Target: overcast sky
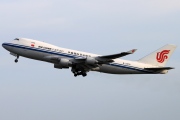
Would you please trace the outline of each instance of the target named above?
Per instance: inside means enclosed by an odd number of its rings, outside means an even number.
[[[11,56],[8,51],[0,47],[0,52],[1,56],[0,63],[0,120],[180,120],[180,77],[179,73],[180,69],[180,50],[178,47],[167,65],[176,68],[165,75],[115,75],[92,72],[88,73],[87,77],[74,77],[70,70],[64,70],[54,69],[52,64],[32,60],[20,57],[19,63],[15,64],[14,61],[15,57]],[[168,43],[180,45],[180,1],[178,0],[93,0],[88,0],[84,1],[80,0],[33,0],[29,1],[21,0],[0,0],[0,43],[10,41],[17,37],[24,37],[43,41],[54,44],[61,47],[69,48],[103,55],[125,51],[135,48],[139,50],[135,54],[125,57],[122,59],[137,60],[160,47]]]

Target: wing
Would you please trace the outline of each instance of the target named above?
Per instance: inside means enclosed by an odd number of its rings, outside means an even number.
[[[132,54],[138,49],[133,49],[131,50],[126,52],[122,52],[117,54],[107,55],[103,56],[99,56],[98,58],[105,59],[114,59],[126,56],[127,55]]]
[[[129,51],[116,54],[108,55],[93,57],[87,57],[79,58],[75,58],[71,61],[78,63],[85,63],[91,65],[104,64],[112,62],[115,62],[112,60],[118,58],[131,54],[132,54],[138,49],[133,49]]]
[[[62,68],[64,67],[65,68],[70,67],[81,70],[82,71],[89,71],[95,69],[104,64],[110,63],[115,61],[112,59],[114,59],[125,56],[131,54],[133,54],[136,50],[137,49],[133,49],[129,51],[116,54],[102,56],[92,57],[77,57],[69,59],[64,58],[60,58],[60,57],[56,55],[52,56],[46,56],[45,58],[54,63],[59,64],[55,66]],[[70,66],[62,66],[64,65],[72,65]]]
[[[94,57],[80,58],[75,58],[70,60],[75,64],[77,65],[75,66],[80,66],[81,68],[86,69],[86,71],[97,69],[98,67],[104,64],[110,63],[115,61],[112,59],[114,59],[125,56],[131,54],[132,54],[138,49],[133,49],[129,51],[116,54],[101,56]]]

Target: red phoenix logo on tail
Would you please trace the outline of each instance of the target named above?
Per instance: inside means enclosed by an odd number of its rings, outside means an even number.
[[[167,54],[169,54],[170,50],[164,50],[162,51],[157,53],[157,54],[156,58],[159,63],[163,63],[165,60],[165,59],[169,59],[168,58]]]

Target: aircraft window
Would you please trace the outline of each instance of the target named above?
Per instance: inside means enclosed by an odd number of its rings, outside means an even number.
[[[13,39],[16,40],[20,40],[17,38]]]
[[[73,52],[70,53],[73,54]]]
[[[79,53],[76,54],[79,55]]]
[[[80,54],[81,56],[83,55],[81,54]]]

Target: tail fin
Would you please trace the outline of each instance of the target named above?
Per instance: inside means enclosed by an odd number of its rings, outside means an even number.
[[[137,61],[139,62],[146,63],[144,64],[149,64],[161,67],[164,67],[174,51],[175,50],[177,46],[169,44],[167,45],[166,45],[152,53],[145,57]]]

